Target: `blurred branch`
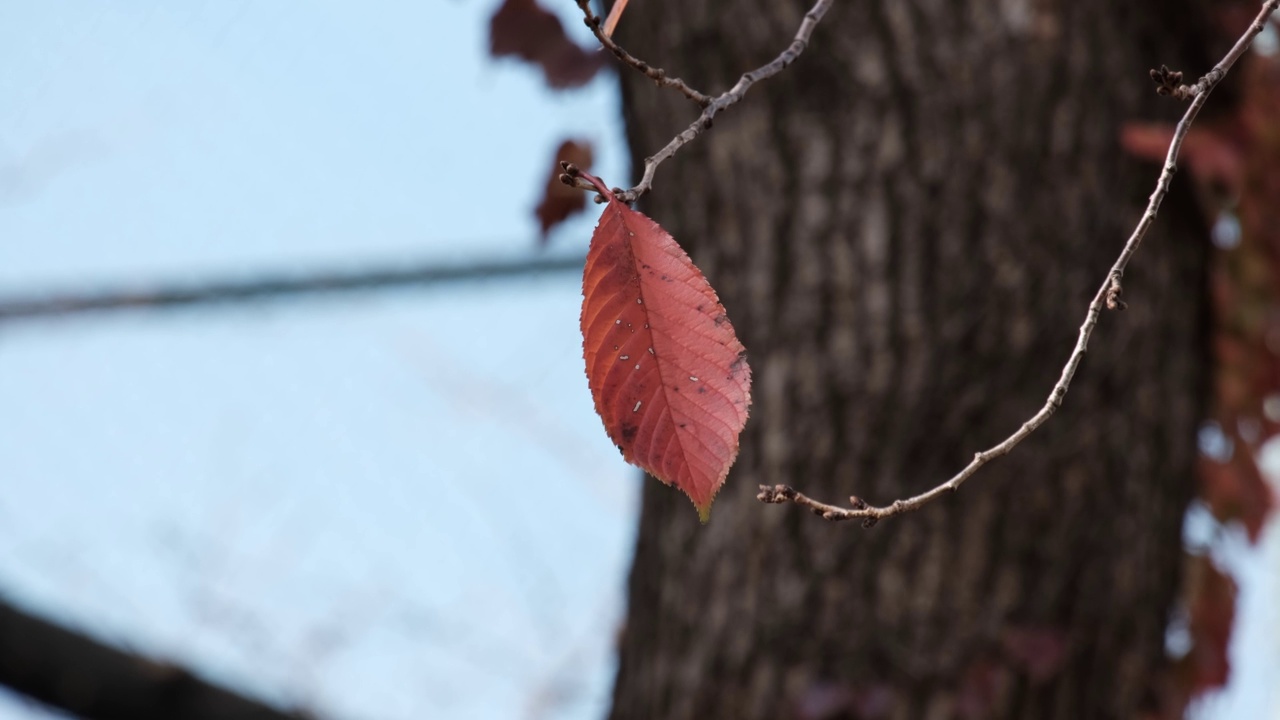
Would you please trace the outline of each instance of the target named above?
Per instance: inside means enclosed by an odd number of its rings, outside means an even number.
[[[17,692],[80,717],[109,720],[300,720],[308,715],[282,711],[208,683],[179,666],[161,663],[118,650],[81,634],[26,613],[0,600],[0,682]]]
[[[278,273],[240,280],[234,279],[167,283],[161,282],[149,287],[106,289],[97,292],[36,294],[30,296],[0,297],[0,324],[13,321],[56,318],[103,311],[149,309],[244,302],[311,294],[393,288],[419,285],[432,286],[446,283],[549,274],[582,270],[583,257],[554,257],[529,260],[480,262],[464,265],[426,263],[342,272]]]

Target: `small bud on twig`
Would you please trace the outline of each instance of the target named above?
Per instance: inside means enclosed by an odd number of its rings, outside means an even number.
[[[1153,69],[1149,71],[1150,78],[1157,84],[1156,90],[1159,95],[1172,97],[1181,100],[1187,100],[1194,96],[1197,91],[1189,86],[1182,84],[1183,76],[1182,72],[1170,70],[1165,64],[1158,69]]]

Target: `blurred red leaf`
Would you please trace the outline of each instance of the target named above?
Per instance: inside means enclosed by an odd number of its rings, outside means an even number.
[[[1209,689],[1225,685],[1230,671],[1228,649],[1234,618],[1237,589],[1234,581],[1218,569],[1208,557],[1195,557],[1191,561],[1189,583],[1189,630],[1192,637],[1192,648],[1184,660],[1189,676],[1192,696]]]
[[[550,87],[560,89],[581,86],[588,82],[605,63],[605,53],[589,51],[576,44],[568,37],[558,17],[538,4],[537,0],[506,0],[492,17],[490,25],[490,53],[494,58],[514,56],[540,66]]]
[[[1180,163],[1184,161],[1199,182],[1215,182],[1234,195],[1245,179],[1245,160],[1241,144],[1220,128],[1193,127],[1184,139],[1180,155]],[[1136,157],[1154,162],[1163,162],[1174,133],[1174,126],[1165,124],[1127,123],[1121,130],[1121,145],[1127,152]]]
[[[1277,498],[1257,464],[1256,451],[1280,430],[1280,418],[1270,406],[1280,394],[1280,219],[1280,56],[1246,52],[1232,76],[1240,95],[1228,112],[1205,118],[1186,135],[1180,163],[1189,169],[1202,208],[1215,229],[1205,237],[1214,241],[1209,280],[1213,313],[1211,336],[1214,365],[1212,416],[1228,442],[1228,451],[1199,459],[1200,496],[1218,521],[1239,521],[1255,543]],[[1180,717],[1189,697],[1225,683],[1229,670],[1227,651],[1235,609],[1235,585],[1205,558],[1193,558],[1184,593],[1190,612],[1191,651],[1180,663],[1170,691],[1167,717]],[[1129,123],[1122,128],[1120,139],[1125,152],[1161,164],[1174,131],[1170,125]],[[1256,3],[1234,0],[1220,0],[1210,14],[1225,39],[1237,37],[1255,16]]]
[[[744,351],[714,290],[673,238],[651,219],[618,201],[598,178],[582,173],[608,201],[593,237],[585,264],[581,321],[587,377],[597,410],[612,441],[620,447],[624,458],[668,484],[674,484],[690,497],[704,522],[709,518],[710,506],[738,453],[740,433],[746,422],[750,400],[750,373]]]
[[[1253,458],[1258,446],[1277,431],[1276,419],[1265,412],[1264,400],[1280,393],[1280,356],[1276,355],[1277,322],[1280,312],[1280,60],[1251,53],[1245,56],[1233,77],[1239,82],[1240,98],[1230,112],[1203,121],[1190,130],[1182,147],[1181,161],[1190,169],[1206,214],[1222,228],[1234,231],[1217,234],[1209,279],[1214,318],[1211,341],[1214,363],[1213,416],[1233,444],[1235,451],[1225,463],[1202,457],[1200,465],[1201,495],[1219,521],[1239,520],[1255,541],[1276,499]],[[1171,125],[1130,123],[1121,128],[1121,145],[1130,155],[1162,163],[1174,131]],[[1242,3],[1225,2],[1214,12],[1218,22],[1236,32],[1251,20]],[[1246,439],[1238,430],[1248,425],[1258,429]]]
[[[1200,495],[1214,516],[1220,521],[1237,520],[1242,524],[1251,542],[1256,542],[1267,519],[1274,500],[1269,484],[1263,476],[1248,448],[1236,438],[1237,443],[1232,459],[1223,463],[1201,456],[1198,474],[1200,482]]]
[[[582,211],[585,207],[586,195],[583,191],[569,186],[558,180],[562,172],[560,161],[569,162],[584,170],[590,169],[593,161],[593,152],[590,142],[567,140],[560,144],[552,159],[543,197],[535,212],[541,227],[540,244],[545,244],[549,230],[572,215]]]

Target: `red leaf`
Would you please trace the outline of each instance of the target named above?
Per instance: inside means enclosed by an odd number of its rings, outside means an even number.
[[[558,17],[540,6],[536,0],[506,0],[490,19],[490,52],[493,57],[515,56],[541,67],[549,86],[558,89],[581,86],[590,80],[605,62],[605,54],[598,52],[591,52],[574,43],[567,35]]]
[[[1199,460],[1200,495],[1218,521],[1237,520],[1242,523],[1251,543],[1257,542],[1275,500],[1269,485],[1248,449],[1238,437],[1233,437],[1237,444],[1235,452],[1229,462],[1221,463],[1202,456]]]
[[[1235,613],[1237,590],[1235,582],[1216,568],[1207,557],[1194,558],[1189,568],[1190,578],[1189,630],[1193,641],[1192,649],[1185,660],[1190,671],[1191,694],[1196,695],[1208,689],[1223,686],[1230,675],[1229,645]]]
[[[550,172],[542,200],[535,211],[541,227],[540,244],[545,244],[549,230],[572,215],[582,211],[585,206],[586,195],[580,190],[569,186],[558,180],[563,171],[560,165],[561,161],[569,162],[584,170],[589,169],[593,161],[592,145],[586,141],[578,142],[566,139],[557,149],[550,165]]]
[[[612,441],[620,447],[624,458],[668,484],[675,484],[691,498],[704,522],[708,519],[710,506],[738,453],[740,433],[746,422],[750,400],[750,371],[741,345],[714,290],[673,238],[651,219],[618,201],[598,179],[582,173],[609,200],[593,236],[585,265],[581,321],[587,377],[597,410]]]

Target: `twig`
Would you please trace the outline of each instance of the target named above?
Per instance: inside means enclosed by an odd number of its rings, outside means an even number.
[[[712,101],[711,97],[696,90],[680,79],[668,76],[665,70],[655,67],[632,55],[620,46],[611,37],[613,26],[603,26],[599,17],[594,14],[590,7],[590,0],[575,0],[585,16],[584,22],[592,31],[603,46],[614,54],[619,60],[652,79],[660,86],[675,88],[701,107],[707,107]],[[620,13],[610,13],[610,19],[615,24]]]
[[[870,506],[857,497],[850,497],[851,508],[844,508],[814,500],[786,485],[761,486],[757,499],[763,502],[777,504],[790,502],[809,508],[824,519],[836,521],[862,519],[864,527],[871,527],[880,520],[915,510],[943,495],[954,492],[983,465],[1007,453],[1038,428],[1060,407],[1070,384],[1085,354],[1088,341],[1104,306],[1122,310],[1123,304],[1118,299],[1122,289],[1120,282],[1125,269],[1152,223],[1172,181],[1180,148],[1191,125],[1210,94],[1265,26],[1269,17],[1280,5],[1280,0],[1266,0],[1256,18],[1223,59],[1193,85],[1178,87],[1180,91],[1159,93],[1176,97],[1184,93],[1191,103],[1176,128],[1167,153],[1163,169],[1143,215],[1090,304],[1075,346],[1044,406],[1014,433],[992,448],[976,453],[974,459],[957,474],[943,483],[921,494],[881,507]],[[1152,77],[1162,89],[1171,85],[1167,76],[1178,75],[1164,68],[1152,72]]]
[[[805,50],[815,28],[832,4],[834,0],[817,0],[807,13],[790,45],[770,63],[744,74],[733,87],[718,96],[710,97],[696,91],[681,81],[667,77],[665,72],[631,56],[615,44],[599,27],[599,21],[590,10],[587,0],[575,0],[587,17],[586,21],[602,44],[625,62],[663,85],[677,88],[704,108],[699,118],[654,155],[645,159],[645,165],[641,181],[629,190],[616,189],[613,194],[623,203],[632,203],[651,189],[654,176],[659,165],[711,127],[714,117],[720,112],[740,101],[754,84],[777,74],[794,62]],[[593,189],[571,176],[566,184],[586,190]],[[604,199],[597,195],[597,203]]]

